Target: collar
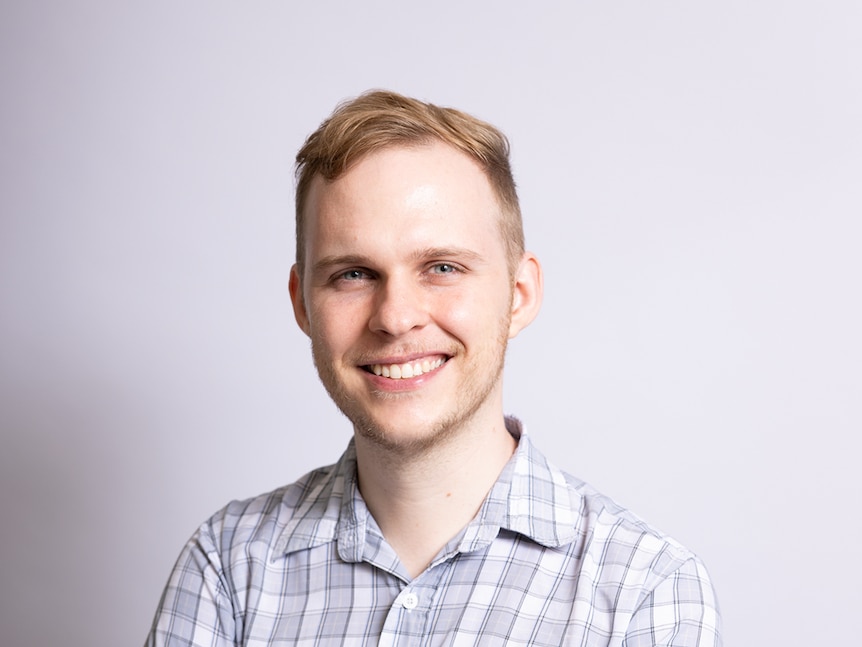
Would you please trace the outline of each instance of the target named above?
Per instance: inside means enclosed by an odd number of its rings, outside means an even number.
[[[516,451],[501,473],[476,516],[457,539],[454,547],[459,552],[472,552],[490,544],[502,529],[522,535],[543,546],[558,547],[572,542],[577,536],[578,511],[582,503],[580,495],[568,482],[564,473],[552,465],[532,443],[522,424],[516,418],[506,417],[507,428],[519,441]],[[379,531],[359,492],[357,481],[355,445],[353,439],[337,463],[325,470],[323,475],[294,508],[294,513],[280,534],[273,560],[288,554],[336,541],[339,557],[348,562],[362,561],[370,528]]]
[[[473,521],[468,525],[460,541],[459,552],[468,552],[481,548],[489,543],[503,530],[522,535],[545,547],[558,547],[571,543],[577,536],[577,521],[582,498],[569,483],[565,474],[550,463],[532,442],[521,422],[514,417],[506,417],[507,428],[520,441],[513,457],[505,467]]]

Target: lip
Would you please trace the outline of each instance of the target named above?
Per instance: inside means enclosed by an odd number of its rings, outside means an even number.
[[[379,358],[359,367],[367,380],[373,385],[376,390],[394,393],[414,390],[421,387],[436,377],[446,365],[451,356],[447,354],[436,353],[430,354],[424,354],[406,355],[395,358]],[[371,369],[374,364],[389,365],[421,362],[426,360],[435,361],[442,358],[443,363],[435,369],[414,377],[394,379],[375,374]]]

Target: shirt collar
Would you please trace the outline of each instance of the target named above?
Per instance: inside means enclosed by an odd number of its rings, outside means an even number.
[[[520,534],[546,547],[558,547],[572,542],[577,534],[576,522],[580,502],[578,492],[569,486],[565,475],[550,463],[532,443],[523,426],[516,418],[507,417],[506,423],[509,430],[519,441],[516,451],[501,473],[475,518],[457,540],[457,552],[471,552],[489,544],[503,529]],[[280,536],[273,559],[294,552],[337,541],[339,556],[347,562],[362,561],[368,529],[376,526],[358,490],[355,447],[352,438],[346,450],[339,460],[299,504]]]
[[[356,506],[352,504],[354,489],[358,493],[356,486],[356,459],[353,439],[337,463],[323,470],[325,472],[317,481],[317,485],[307,490],[301,500],[293,508],[292,514],[279,536],[273,560],[290,553],[311,548],[331,542],[336,538],[340,522],[343,518],[345,524],[359,525],[356,519]]]
[[[533,444],[522,423],[513,417],[507,417],[507,426],[512,434],[519,439],[518,447],[488,495],[475,519],[468,525],[459,545],[459,552],[469,552],[490,543],[502,529],[520,534],[546,547],[557,547],[573,542],[577,535],[577,522],[580,498],[576,490],[569,486],[565,474],[550,463]]]

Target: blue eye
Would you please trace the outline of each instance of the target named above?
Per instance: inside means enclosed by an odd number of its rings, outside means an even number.
[[[354,281],[361,280],[367,277],[366,273],[360,270],[356,269],[351,269],[353,270],[348,270],[340,274],[337,278],[348,281]]]
[[[445,263],[442,263],[435,266],[435,271],[442,274],[453,273],[457,271],[456,267],[453,265]]]

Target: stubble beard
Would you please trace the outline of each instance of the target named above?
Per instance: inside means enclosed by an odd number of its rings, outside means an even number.
[[[427,429],[423,430],[394,428],[375,419],[349,392],[335,369],[333,359],[324,351],[325,346],[318,338],[312,337],[312,354],[319,377],[327,392],[341,412],[352,422],[356,433],[386,451],[407,456],[425,452],[433,447],[442,445],[457,435],[475,416],[501,382],[508,340],[509,316],[500,322],[497,336],[464,367],[465,380],[459,385],[452,408],[430,423]],[[372,391],[372,396],[380,400],[411,397],[409,393],[395,394],[379,391]],[[455,357],[465,357],[464,347],[459,344],[459,352],[454,353]],[[483,369],[483,358],[494,357]]]

